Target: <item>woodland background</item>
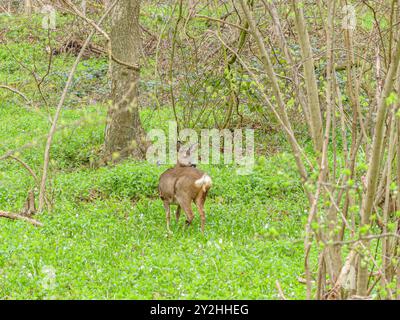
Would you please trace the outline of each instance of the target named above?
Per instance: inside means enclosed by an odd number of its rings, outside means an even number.
[[[400,0],[356,1],[177,0],[173,1],[149,0],[86,1],[4,0],[0,2],[0,203],[0,255],[0,298],[9,299],[399,299],[400,293],[399,239],[400,195],[400,119],[399,115],[400,69]],[[147,144],[145,133],[154,128],[167,129],[169,120],[177,121],[179,128],[255,129],[256,165],[251,175],[237,175],[234,165],[200,165],[214,180],[206,205],[207,221],[205,235],[200,234],[198,215],[192,228],[185,230],[183,224],[172,224],[173,235],[167,235],[163,208],[157,194],[158,177],[168,166],[153,166],[143,159]]]

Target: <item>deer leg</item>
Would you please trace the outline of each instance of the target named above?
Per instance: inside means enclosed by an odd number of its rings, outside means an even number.
[[[178,222],[180,217],[181,208],[180,205],[178,205],[176,211],[175,216],[176,214],[176,222]]]
[[[166,216],[167,228],[169,232],[170,230],[170,206],[168,202],[166,201],[163,202],[163,203],[165,211],[166,211]]]
[[[194,218],[194,214],[191,205],[191,201],[180,201],[177,197],[178,202],[180,206],[184,211],[186,215],[186,226],[188,227],[192,222]]]
[[[205,198],[206,194],[202,192],[202,193],[199,194],[195,200],[195,203],[198,209],[200,215],[201,221],[201,229],[202,233],[204,233],[205,225],[205,221],[206,219],[204,209]]]

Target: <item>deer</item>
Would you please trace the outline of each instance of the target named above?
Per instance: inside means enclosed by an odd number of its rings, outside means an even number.
[[[201,222],[201,230],[204,235],[205,224],[206,216],[205,218],[204,206],[207,194],[212,185],[211,177],[206,173],[196,168],[196,165],[193,160],[193,153],[197,147],[197,143],[184,150],[181,147],[181,142],[178,141],[177,146],[178,157],[176,165],[162,173],[159,180],[158,190],[166,213],[167,230],[170,232],[170,205],[177,205],[176,214],[176,222],[179,222],[180,214],[182,208],[186,216],[186,227],[190,226],[194,218],[194,214],[192,208],[192,202],[194,202],[199,211]]]

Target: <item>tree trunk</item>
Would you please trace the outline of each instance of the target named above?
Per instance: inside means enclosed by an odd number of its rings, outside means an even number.
[[[144,149],[144,131],[142,127],[139,115],[138,100],[138,88],[139,70],[137,66],[139,62],[140,52],[140,37],[139,22],[140,0],[120,0],[115,6],[112,13],[111,43],[113,60],[112,65],[112,106],[108,109],[108,114],[105,135],[105,157],[112,156],[113,160],[121,159],[131,155],[136,158],[143,158],[145,153]]]
[[[25,0],[25,4],[24,9],[26,15],[31,15],[32,13],[32,0]]]

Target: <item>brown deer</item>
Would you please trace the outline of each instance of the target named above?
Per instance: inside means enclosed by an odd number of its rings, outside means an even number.
[[[185,151],[181,151],[180,142],[178,142],[178,158],[177,163],[174,167],[167,170],[160,176],[158,188],[160,197],[162,199],[166,214],[167,228],[170,232],[170,205],[173,204],[177,205],[176,216],[176,221],[179,221],[181,207],[186,215],[186,225],[188,226],[192,223],[194,216],[192,208],[192,200],[196,205],[201,217],[201,229],[204,234],[205,222],[205,218],[204,205],[208,191],[212,185],[212,181],[209,175],[196,168],[192,158],[193,152],[198,144],[193,145]]]

